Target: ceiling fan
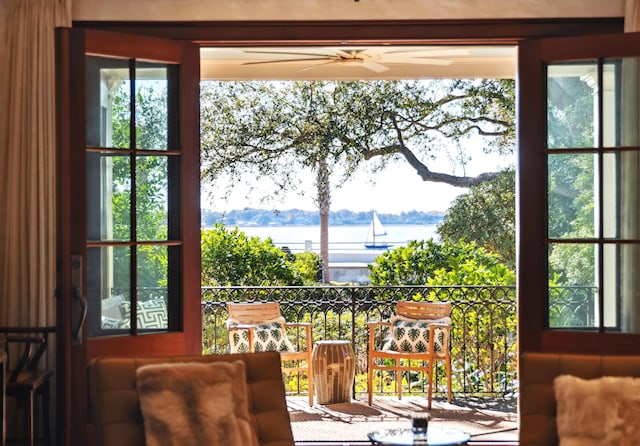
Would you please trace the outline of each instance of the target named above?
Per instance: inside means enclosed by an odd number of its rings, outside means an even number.
[[[461,49],[404,50],[381,48],[338,49],[319,49],[316,53],[311,50],[301,51],[245,50],[244,53],[253,54],[271,55],[275,57],[264,60],[255,60],[241,64],[246,65],[317,63],[317,64],[299,70],[300,72],[310,70],[325,65],[339,65],[349,67],[358,66],[379,73],[386,71],[390,69],[386,64],[415,64],[448,66],[454,62],[446,57],[469,55],[469,50]]]

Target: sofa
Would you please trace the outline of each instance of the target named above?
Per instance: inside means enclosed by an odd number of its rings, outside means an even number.
[[[519,430],[520,446],[536,446],[557,445],[559,441],[556,426],[556,400],[554,390],[554,380],[557,376],[566,374],[585,379],[593,379],[605,376],[628,377],[640,377],[640,356],[585,355],[552,353],[525,352],[520,356],[519,373],[520,384],[519,407]]]
[[[143,417],[137,391],[136,370],[141,366],[149,364],[222,361],[231,362],[239,360],[245,362],[248,388],[248,406],[251,424],[257,434],[259,445],[264,446],[294,446],[294,441],[285,396],[285,391],[282,377],[280,355],[276,352],[262,352],[260,353],[196,356],[147,357],[112,357],[95,359],[89,366],[89,391],[90,417],[98,446],[145,446],[145,430]]]

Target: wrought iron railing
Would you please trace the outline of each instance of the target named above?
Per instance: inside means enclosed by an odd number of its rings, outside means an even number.
[[[396,286],[392,287],[372,286],[321,286],[317,287],[203,287],[202,294],[203,350],[207,353],[228,353],[228,336],[225,324],[227,317],[225,302],[243,302],[276,301],[280,303],[282,313],[288,321],[312,321],[314,341],[326,339],[344,339],[351,340],[357,359],[355,392],[366,392],[366,367],[368,344],[367,320],[386,320],[394,311],[395,303],[400,300],[449,301],[452,305],[452,327],[451,342],[453,389],[455,394],[504,396],[512,393],[517,385],[516,300],[515,286]],[[436,393],[444,391],[444,370],[440,367],[435,373]],[[385,383],[384,377],[378,376],[376,382],[376,393],[394,392]],[[412,377],[412,383],[422,391],[422,380]]]
[[[549,288],[549,328],[572,328],[581,329],[597,327],[597,323],[595,313],[598,289],[597,287],[579,286],[557,286]]]

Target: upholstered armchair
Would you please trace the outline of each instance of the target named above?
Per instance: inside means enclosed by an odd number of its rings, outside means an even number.
[[[109,357],[96,359],[89,365],[89,397],[91,421],[94,428],[97,446],[145,446],[149,428],[159,424],[144,422],[152,416],[147,413],[149,408],[164,411],[170,422],[176,422],[193,418],[183,415],[184,407],[197,406],[200,410],[196,414],[203,417],[203,412],[221,409],[219,401],[224,395],[237,389],[238,385],[232,386],[223,383],[220,387],[207,390],[203,388],[211,384],[211,379],[198,372],[188,384],[175,378],[166,392],[158,392],[158,397],[165,398],[165,403],[145,405],[145,394],[157,387],[153,381],[151,386],[140,381],[146,366],[146,373],[155,372],[148,367],[161,367],[160,377],[167,376],[175,369],[194,368],[201,366],[210,373],[216,372],[217,365],[223,364],[222,370],[239,361],[244,363],[244,373],[234,378],[244,378],[245,393],[241,398],[244,408],[244,426],[250,425],[253,436],[260,446],[295,446],[286,402],[279,355],[275,351],[262,353],[221,355],[152,357]],[[204,424],[207,429],[216,427],[216,420],[207,420]],[[189,385],[196,386],[197,393],[180,391]],[[195,436],[190,436],[189,444],[193,444]],[[202,399],[202,405],[197,404],[197,398]],[[173,431],[166,428],[166,435]],[[226,431],[218,428],[216,433]],[[246,441],[242,446],[252,444]],[[218,444],[231,444],[226,441]]]

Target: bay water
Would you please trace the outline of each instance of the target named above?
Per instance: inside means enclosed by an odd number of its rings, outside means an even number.
[[[286,246],[293,252],[298,252],[310,249],[317,252],[320,247],[320,225],[287,225],[285,226],[243,226],[238,228],[249,236],[256,236],[262,239],[271,238],[274,245],[281,247]],[[369,229],[369,225],[341,225],[329,227],[329,251],[357,251],[366,250],[364,245]],[[406,245],[410,240],[420,240],[437,239],[436,225],[401,225],[385,224],[385,228],[387,235],[375,238],[377,242],[387,243],[391,244],[390,249]]]

